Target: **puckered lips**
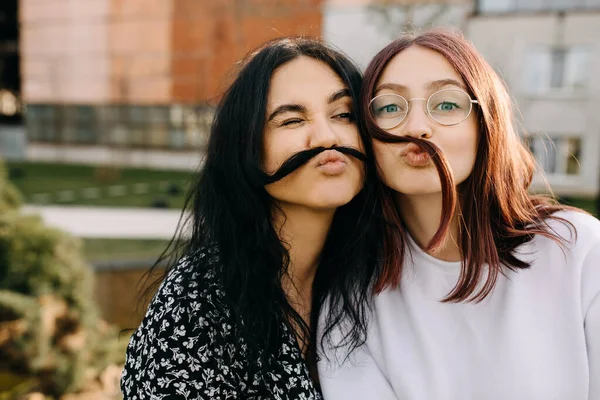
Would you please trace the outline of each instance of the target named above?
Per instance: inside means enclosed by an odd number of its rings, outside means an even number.
[[[343,154],[335,150],[326,150],[318,155],[316,158],[316,166],[324,175],[331,176],[341,175],[346,170],[348,162],[348,158]]]
[[[428,166],[431,161],[431,157],[427,152],[417,145],[413,143],[409,143],[404,147],[400,153],[400,157],[410,166],[416,168],[422,168]]]

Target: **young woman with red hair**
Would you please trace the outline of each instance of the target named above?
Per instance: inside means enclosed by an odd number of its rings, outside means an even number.
[[[533,157],[524,146],[514,128],[510,97],[498,76],[469,42],[459,35],[445,31],[432,31],[416,36],[403,36],[379,52],[366,70],[363,83],[364,117],[374,146],[382,187],[385,238],[382,242],[382,270],[374,285],[374,296],[367,335],[362,342],[350,342],[345,330],[338,327],[318,365],[324,399],[392,399],[405,400],[558,399],[581,400],[600,399],[600,222],[584,212],[559,206],[546,198],[528,193],[535,166]]]

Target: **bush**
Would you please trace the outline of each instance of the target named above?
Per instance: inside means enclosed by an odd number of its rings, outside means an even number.
[[[1,173],[0,181],[0,376],[12,375],[19,378],[13,381],[20,383],[9,393],[0,394],[0,398],[15,398],[21,394],[33,391],[56,397],[63,394],[85,391],[98,384],[104,371],[115,363],[123,363],[123,354],[117,341],[117,331],[99,318],[99,313],[94,302],[93,272],[83,259],[80,241],[63,232],[46,226],[39,217],[21,214],[19,209],[20,197],[17,192],[6,180],[6,175]]]

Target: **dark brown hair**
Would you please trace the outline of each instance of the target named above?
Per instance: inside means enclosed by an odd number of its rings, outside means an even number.
[[[465,182],[455,187],[450,169],[439,149],[426,140],[394,136],[378,128],[368,108],[362,108],[368,132],[374,140],[386,142],[413,142],[421,146],[431,155],[440,176],[444,201],[439,229],[426,248],[430,250],[442,245],[453,216],[459,212],[459,245],[463,260],[460,277],[456,285],[443,301],[449,302],[480,301],[491,292],[504,268],[512,270],[528,268],[529,264],[515,256],[514,251],[520,245],[529,241],[538,233],[563,244],[565,240],[552,231],[545,222],[550,218],[567,221],[551,214],[564,208],[547,197],[531,195],[528,191],[536,165],[533,156],[522,143],[514,126],[511,100],[505,86],[496,73],[471,44],[460,35],[445,30],[432,30],[419,35],[406,35],[389,44],[374,57],[365,72],[362,90],[363,104],[369,104],[383,70],[396,55],[414,45],[432,50],[444,56],[464,80],[472,97],[479,101],[475,110],[478,120],[479,137],[476,159],[472,172]],[[375,292],[399,285],[406,243],[404,230],[390,188],[382,188],[384,217],[386,222],[383,250],[385,254],[381,275],[374,287]]]

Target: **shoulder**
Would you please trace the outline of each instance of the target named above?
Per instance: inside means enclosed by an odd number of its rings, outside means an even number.
[[[587,310],[594,300],[600,293],[600,221],[594,217],[583,212],[569,210],[555,213],[554,218],[547,221],[551,232],[558,234],[566,241],[563,247],[564,265],[576,272],[582,299],[583,310]],[[539,250],[549,262],[559,263],[561,256],[556,250],[552,250],[549,246],[557,246],[549,239],[545,238],[537,242],[544,243]]]
[[[220,265],[217,252],[213,250],[203,250],[191,253],[182,258],[168,273],[148,307],[143,324],[150,324],[154,321],[180,320],[186,316],[185,320],[197,321],[199,317],[217,319],[223,314],[227,314],[227,309],[223,304],[224,295],[219,277]]]
[[[187,327],[191,330],[195,330],[204,325],[209,321],[215,324],[221,322],[229,316],[228,309],[223,303],[224,296],[222,286],[219,277],[220,266],[217,252],[213,250],[203,250],[189,254],[181,259],[168,273],[148,307],[146,315],[138,333],[160,322],[161,331],[171,323],[180,325],[181,329]]]
[[[157,293],[158,296],[171,294],[172,290],[177,289],[174,293],[175,296],[180,296],[184,294],[186,290],[195,291],[199,287],[208,287],[219,284],[217,274],[220,266],[218,252],[213,249],[201,249],[203,250],[194,251],[180,259],[168,272]]]
[[[565,210],[554,213],[546,222],[551,233],[555,233],[565,240],[569,245],[569,247],[582,249],[595,247],[600,245],[600,221],[591,215],[584,212],[580,212],[575,210]]]
[[[223,295],[218,278],[218,257],[212,252],[199,252],[184,257],[168,273],[149,306],[145,318],[130,340],[121,384],[123,392],[128,395],[144,393],[154,395],[190,393],[207,395],[206,390],[216,390],[220,393],[232,393],[238,390],[234,382],[243,382],[244,356],[237,350],[239,345],[235,339],[234,330],[228,310],[222,302]]]

